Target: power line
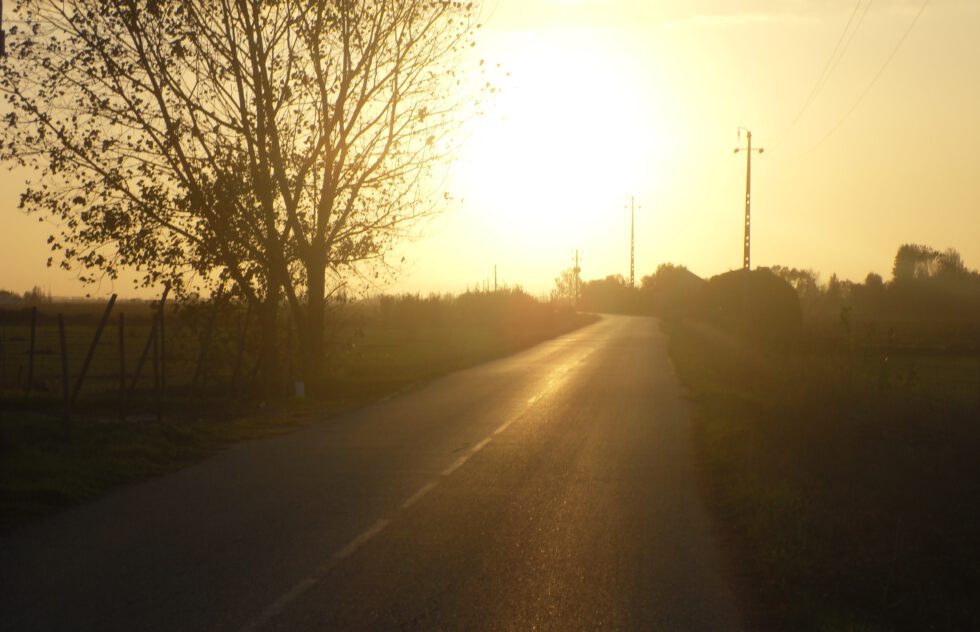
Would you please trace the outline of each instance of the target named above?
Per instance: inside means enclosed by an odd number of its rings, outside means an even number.
[[[864,0],[857,0],[848,20],[830,55],[803,105],[788,127],[780,136],[784,137],[789,134],[808,109],[822,89],[839,60],[837,56],[850,30],[856,16]],[[853,39],[853,35],[847,41],[848,46]],[[843,52],[841,52],[841,58],[848,47],[846,45]],[[854,31],[855,33],[860,26],[860,21]],[[862,21],[867,12],[868,8],[862,16]],[[870,7],[870,1],[866,7]]]
[[[844,45],[843,49],[829,71],[831,75],[836,69],[840,62],[846,54],[855,38],[857,33],[863,24],[873,4],[873,0],[869,0],[862,13],[855,28],[851,33]]]
[[[817,143],[810,150],[811,152],[819,147],[837,132],[840,127],[844,124],[857,109],[881,77],[902,46],[932,0],[925,0],[904,33],[871,81],[852,106],[829,132]]]

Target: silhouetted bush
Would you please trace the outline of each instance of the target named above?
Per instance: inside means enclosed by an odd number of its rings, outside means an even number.
[[[668,319],[684,317],[692,314],[696,308],[702,291],[707,282],[691,272],[683,265],[661,264],[653,275],[642,278],[641,287],[643,305],[649,312]]]
[[[618,273],[599,280],[587,281],[582,287],[580,307],[583,311],[592,312],[627,314],[638,314],[642,312],[639,293],[637,289],[630,286],[624,277]]]
[[[723,330],[748,340],[767,346],[793,346],[800,339],[802,324],[801,308],[797,292],[785,281],[766,269],[757,269],[752,271],[738,270],[719,275],[709,280],[701,292],[699,315]]]

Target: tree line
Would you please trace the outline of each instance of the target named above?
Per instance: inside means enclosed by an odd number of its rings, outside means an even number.
[[[867,318],[948,321],[974,321],[980,317],[980,272],[969,268],[955,249],[939,250],[921,244],[904,244],[898,248],[893,261],[891,278],[887,280],[877,273],[869,273],[862,282],[843,280],[833,273],[824,284],[816,271],[779,265],[757,269],[762,273],[771,275],[795,291],[803,317],[838,319],[859,313]],[[564,272],[557,280],[553,296],[578,301],[580,308],[588,311],[669,316],[685,315],[704,308],[701,303],[708,281],[697,276],[682,265],[661,264],[654,273],[643,277],[638,287],[631,287],[622,275],[611,275],[599,280],[575,281],[572,272]]]

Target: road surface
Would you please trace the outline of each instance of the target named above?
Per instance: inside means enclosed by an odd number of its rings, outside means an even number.
[[[418,389],[285,436],[243,444],[174,474],[134,485],[0,538],[0,628],[15,630],[342,630],[351,629],[548,630],[603,629],[730,631],[743,628],[697,488],[690,446],[690,410],[671,367],[657,322],[646,318],[606,317],[600,322],[515,355],[441,378]]]

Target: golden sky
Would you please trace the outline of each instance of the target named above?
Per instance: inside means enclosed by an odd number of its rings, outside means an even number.
[[[905,241],[959,249],[969,267],[980,265],[980,0],[933,0],[873,86],[868,89],[923,5],[920,0],[683,0],[489,0],[479,54],[511,74],[500,82],[503,91],[473,130],[446,184],[463,201],[424,229],[424,236],[402,249],[407,262],[391,291],[458,291],[491,278],[496,263],[500,281],[545,293],[580,248],[584,279],[629,273],[629,195],[636,196],[637,277],[652,272],[660,262],[682,263],[704,277],[741,266],[745,154],[733,155],[738,126],[750,127],[766,153],[753,161],[753,265],[785,264],[861,281],[869,270],[888,276],[896,248]],[[0,287],[23,291],[36,282],[60,295],[84,293],[71,274],[44,269],[46,228],[15,210],[20,182],[6,173],[0,180]],[[845,52],[810,105],[792,128],[853,14]],[[108,283],[93,294],[112,291]]]

